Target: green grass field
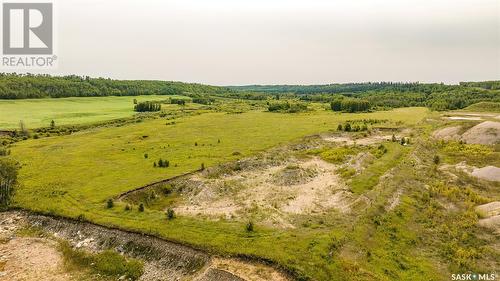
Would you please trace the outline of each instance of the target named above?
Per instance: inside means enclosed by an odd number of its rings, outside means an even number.
[[[46,127],[50,126],[51,119],[55,121],[57,125],[81,124],[126,117],[133,115],[135,113],[133,109],[133,99],[140,101],[164,100],[170,97],[178,98],[182,96],[172,96],[150,95],[151,96],[95,97],[50,98],[42,99],[0,100],[0,129],[10,129],[19,128],[19,122],[22,120],[28,128]]]
[[[266,258],[318,280],[331,280],[348,266],[342,259],[325,257],[332,247],[332,240],[339,235],[347,235],[352,221],[345,221],[335,216],[325,216],[322,223],[314,227],[295,229],[272,229],[257,225],[255,233],[247,233],[241,222],[226,220],[214,221],[191,217],[179,217],[167,222],[164,212],[150,209],[140,212],[135,208],[125,212],[123,202],[110,209],[105,208],[105,200],[122,192],[156,181],[198,169],[202,163],[209,166],[252,155],[260,151],[296,140],[304,136],[336,129],[339,123],[356,119],[388,119],[395,123],[414,125],[427,116],[428,110],[424,108],[402,108],[389,111],[353,114],[337,114],[330,111],[319,111],[297,114],[283,114],[255,111],[238,114],[210,113],[176,119],[174,124],[162,118],[120,127],[99,128],[70,135],[27,140],[16,143],[12,148],[12,156],[22,164],[19,176],[20,185],[15,196],[15,206],[33,210],[76,218],[83,217],[93,222],[157,235],[171,240],[189,244],[219,253],[251,255]],[[428,272],[432,272],[427,262],[422,262],[417,254],[410,262],[413,268],[398,275],[400,278],[421,276],[424,281]],[[170,168],[154,168],[152,163],[160,158],[170,160]],[[359,229],[354,233],[362,238],[365,230]],[[376,279],[383,280],[384,272],[380,275]],[[237,151],[242,154],[237,156],[232,155]],[[365,276],[362,280],[374,280]]]

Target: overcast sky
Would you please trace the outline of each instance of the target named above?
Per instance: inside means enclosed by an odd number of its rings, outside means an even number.
[[[150,79],[173,80],[221,85],[264,84],[309,84],[368,81],[410,81],[455,83],[461,81],[500,79],[500,0],[264,0],[57,0],[57,6],[59,67],[52,74],[76,74],[124,79]]]

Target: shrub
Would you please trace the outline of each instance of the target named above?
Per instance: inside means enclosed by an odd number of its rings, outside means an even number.
[[[337,130],[339,131],[342,131],[343,129],[342,124],[340,124],[337,126]]]
[[[166,195],[168,195],[172,193],[173,191],[173,187],[170,185],[166,185],[162,187],[162,192]]]
[[[112,200],[111,198],[107,200],[107,207],[108,209],[113,208],[114,204],[113,199]]]
[[[296,113],[304,111],[308,110],[307,109],[307,104],[299,102],[297,102],[291,103],[287,101],[288,102],[280,102],[270,103],[268,106],[268,111],[273,112],[279,112]]]
[[[145,208],[144,209],[144,204],[142,203],[141,202],[138,208],[139,213],[140,212],[144,212]]]
[[[336,148],[330,149],[323,152],[320,155],[323,160],[334,163],[340,163],[344,161],[348,155],[354,154],[355,151],[351,148],[347,147],[338,147]]]
[[[170,220],[172,220],[175,216],[174,210],[170,208],[168,208],[167,211],[166,216],[167,214],[167,219]]]
[[[5,148],[0,148],[0,156],[5,156],[10,155],[11,152],[9,152],[11,151]]]
[[[246,224],[245,228],[247,232],[253,232],[254,230],[254,225],[252,221],[250,221]]]
[[[126,204],[125,209],[125,211],[130,211],[131,209],[131,208],[130,204]]]
[[[201,163],[201,170],[205,170],[205,164],[203,163]]]
[[[144,155],[145,160],[146,159],[148,158],[148,154],[146,152]]]
[[[435,163],[436,165],[440,163],[440,157],[437,155],[436,154],[433,158],[434,165]]]
[[[165,168],[170,166],[170,162],[167,160],[163,160],[160,158],[157,165],[156,164],[155,162],[154,167],[158,167]]]

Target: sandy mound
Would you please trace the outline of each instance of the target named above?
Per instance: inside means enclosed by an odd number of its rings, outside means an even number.
[[[500,215],[496,215],[498,216],[494,216],[487,218],[479,220],[478,225],[483,227],[491,229],[496,233],[500,233]]]
[[[488,166],[481,168],[477,168],[472,171],[472,176],[482,179],[492,181],[500,181],[500,168],[498,168],[494,166]]]
[[[433,137],[437,139],[448,140],[459,140],[460,138],[459,132],[461,128],[460,126],[455,126],[451,127],[448,127],[437,130],[432,134]]]
[[[274,225],[284,227],[294,227],[289,222],[289,215],[320,213],[329,209],[335,209],[341,212],[349,212],[352,199],[345,185],[335,172],[338,167],[318,158],[308,159],[308,160],[268,167],[261,167],[257,169],[246,171],[240,171],[231,175],[227,175],[217,178],[207,178],[200,175],[194,177],[203,184],[193,190],[183,194],[184,202],[173,209],[179,214],[199,216],[200,215],[216,218],[220,217],[231,218],[244,218],[255,212],[266,214],[267,220]]]
[[[496,202],[493,202],[481,205],[476,207],[476,211],[483,217],[489,217],[493,216],[500,215],[500,202],[498,201],[494,201]]]
[[[462,139],[467,143],[482,144],[490,145],[493,144],[500,143],[500,122],[489,121],[485,121],[473,127],[467,131],[462,135]]]

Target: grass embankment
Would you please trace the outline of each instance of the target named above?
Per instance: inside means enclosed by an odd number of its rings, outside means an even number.
[[[97,253],[93,253],[80,249],[74,249],[67,241],[59,241],[59,250],[62,254],[64,258],[64,264],[70,271],[83,270],[87,270],[92,273],[117,278],[123,277],[127,280],[138,280],[143,273],[144,269],[143,268],[144,266],[142,262],[136,259],[130,258],[126,258],[113,250],[107,250]]]
[[[24,122],[27,128],[49,127],[53,119],[57,125],[64,125],[90,123],[132,116],[135,114],[133,100],[142,101],[151,101],[166,100],[170,98],[183,98],[181,96],[150,95],[152,96],[94,97],[54,98],[11,100],[0,100],[0,129],[18,129],[20,120]]]
[[[120,203],[109,209],[104,206],[107,199],[120,193],[148,183],[198,169],[202,163],[209,166],[250,155],[268,148],[297,139],[302,136],[335,129],[339,123],[356,119],[387,119],[408,124],[414,124],[426,116],[427,110],[423,108],[405,108],[390,111],[354,114],[335,114],[327,111],[302,114],[281,114],[258,112],[234,114],[211,113],[179,119],[174,124],[166,125],[167,120],[159,119],[116,128],[103,128],[66,136],[44,138],[16,143],[12,149],[12,156],[22,163],[20,174],[20,185],[14,202],[19,207],[76,218],[83,217],[95,223],[148,233],[222,253],[252,255],[273,260],[287,267],[319,280],[343,279],[346,270],[341,261],[329,255],[336,235],[331,229],[346,229],[353,221],[332,215],[311,222],[310,227],[286,230],[264,228],[257,224],[255,232],[247,233],[243,224],[229,220],[211,221],[190,217],[180,217],[167,221],[164,212],[147,209],[140,213],[136,206],[127,212]],[[152,163],[160,158],[170,160],[169,168],[154,168]],[[426,270],[416,265],[414,270]],[[233,155],[236,150],[242,155]],[[375,279],[384,279],[382,274]]]
[[[409,150],[410,148],[400,145],[402,144],[391,142],[386,142],[383,146],[387,148],[386,152],[377,159],[357,176],[352,179],[349,184],[352,191],[356,194],[361,194],[366,191],[369,190],[379,183],[380,177],[392,168],[398,165],[399,162]]]
[[[473,104],[463,109],[462,111],[479,112],[500,112],[500,102],[478,102],[480,103]]]

